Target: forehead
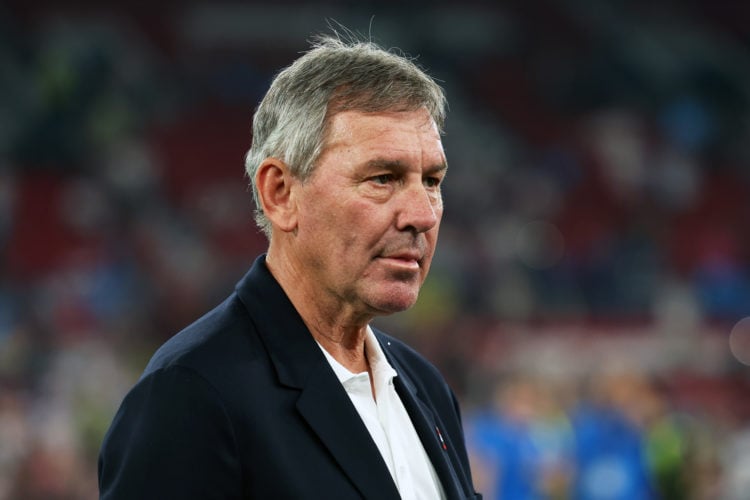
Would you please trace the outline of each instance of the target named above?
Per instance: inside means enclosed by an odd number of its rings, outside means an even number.
[[[414,111],[366,113],[355,111],[346,111],[335,114],[330,120],[323,149],[324,153],[374,154],[407,155],[418,155],[432,162],[445,163],[444,155],[438,127],[425,108]]]

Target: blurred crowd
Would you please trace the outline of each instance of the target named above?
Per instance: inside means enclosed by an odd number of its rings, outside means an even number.
[[[744,499],[750,495],[750,181],[750,7],[740,2],[605,1],[461,2],[406,9],[398,2],[296,4],[292,2],[207,4],[171,2],[138,7],[79,2],[64,7],[38,0],[0,5],[0,439],[0,499],[96,499],[96,460],[100,441],[125,391],[133,384],[155,347],[225,297],[266,244],[252,220],[252,202],[243,173],[243,156],[250,144],[250,118],[272,75],[306,48],[309,35],[326,30],[326,17],[411,54],[447,87],[450,109],[444,142],[450,166],[444,193],[446,209],[436,258],[417,307],[380,323],[418,348],[442,369],[461,398],[475,476],[489,499]]]

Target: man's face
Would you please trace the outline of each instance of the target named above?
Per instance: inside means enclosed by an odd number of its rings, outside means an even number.
[[[445,174],[446,162],[437,127],[426,110],[410,112],[365,114],[353,111],[342,112],[332,117],[324,149],[312,175],[301,186],[298,196],[298,222],[295,247],[302,270],[310,280],[314,300],[324,300],[327,307],[344,307],[356,314],[381,315],[403,310],[413,305],[428,271],[434,251],[443,209],[440,185]]]

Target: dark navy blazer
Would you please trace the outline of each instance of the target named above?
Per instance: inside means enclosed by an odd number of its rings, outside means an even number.
[[[346,393],[300,316],[267,268],[264,256],[258,258],[229,299],[165,343],[154,355],[137,384],[124,399],[103,442],[99,459],[99,486],[102,499],[327,499],[399,499],[399,494],[382,457]],[[399,375],[393,380],[449,499],[481,498],[473,489],[457,401],[437,370],[412,349],[395,339],[375,330],[387,358]]]

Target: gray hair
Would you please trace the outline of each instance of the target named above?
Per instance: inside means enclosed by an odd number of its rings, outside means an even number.
[[[293,174],[304,181],[311,174],[324,146],[328,124],[335,114],[348,110],[367,112],[427,110],[442,132],[445,116],[446,100],[442,88],[411,60],[404,56],[383,49],[373,43],[325,36],[317,39],[310,50],[276,76],[254,115],[252,145],[245,158],[245,167],[252,186],[256,209],[255,218],[257,224],[270,239],[271,226],[262,209],[255,180],[255,175],[261,163],[268,157],[275,157],[286,163]]]

